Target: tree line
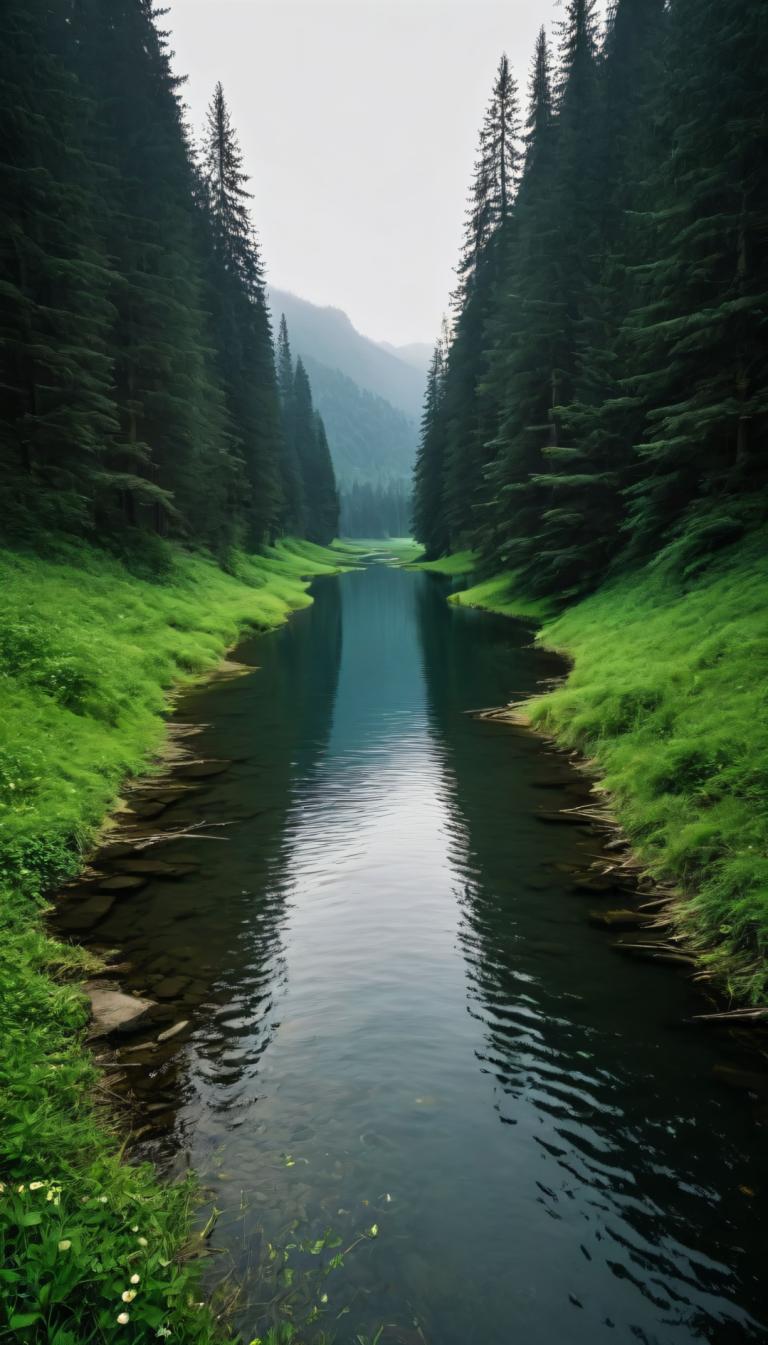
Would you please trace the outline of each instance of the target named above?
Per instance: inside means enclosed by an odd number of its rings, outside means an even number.
[[[472,545],[490,567],[512,569],[530,593],[574,596],[596,586],[610,568],[657,556],[685,573],[765,518],[768,405],[768,147],[764,76],[768,54],[768,7],[760,0],[615,0],[601,29],[594,0],[567,0],[554,54],[543,29],[536,44],[524,117],[508,60],[502,57],[481,131],[450,320],[445,323],[430,368],[415,477],[414,530],[431,556]]]
[[[23,539],[52,529],[140,542],[149,533],[178,536],[223,554],[234,544],[256,547],[290,531],[327,542],[335,533],[338,507],[327,440],[301,366],[278,380],[259,248],[251,219],[247,174],[221,86],[215,88],[200,146],[195,146],[185,119],[181,79],[174,75],[162,15],[151,0],[6,0],[0,70],[0,456],[4,503],[0,525],[6,537]]]
[[[411,529],[412,501],[409,479],[391,477],[377,482],[357,481],[344,485],[341,492],[341,531],[343,536],[370,539],[409,537]]]

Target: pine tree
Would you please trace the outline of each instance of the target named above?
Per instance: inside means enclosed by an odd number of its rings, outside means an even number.
[[[556,388],[556,370],[565,314],[559,263],[559,230],[556,206],[556,152],[553,95],[548,44],[543,28],[537,39],[529,83],[529,108],[526,122],[525,167],[516,204],[514,246],[507,251],[504,273],[496,294],[488,331],[496,334],[496,347],[488,354],[489,376],[498,410],[498,428],[485,470],[488,503],[482,514],[478,545],[492,564],[519,567],[530,553],[541,514],[542,491],[533,478],[544,466],[543,450],[551,436],[551,411]]]
[[[435,346],[428,373],[421,427],[421,434],[414,472],[413,499],[413,534],[424,546],[429,560],[438,557],[448,550],[449,540],[443,500],[446,437],[443,416],[443,407],[447,337],[445,322],[444,331]]]
[[[164,35],[156,27],[157,14],[149,0],[73,0],[69,22],[72,29],[75,71],[94,108],[88,129],[89,154],[98,167],[99,200],[96,220],[113,265],[110,298],[114,311],[109,341],[119,425],[108,446],[110,477],[98,502],[100,526],[111,531],[131,524],[185,532],[203,462],[224,450],[224,411],[208,355],[209,332],[201,300],[202,272],[192,190],[192,172],[183,127],[177,80],[172,74]]]
[[[312,478],[307,484],[308,497],[313,499],[314,524],[307,531],[308,539],[326,546],[338,536],[339,525],[340,503],[333,464],[324,423],[318,411],[315,411],[315,445]]]
[[[254,546],[278,534],[283,507],[279,463],[280,417],[272,342],[261,261],[248,207],[247,177],[221,84],[217,84],[209,110],[203,148],[202,175],[216,261],[210,277],[219,368],[225,388],[229,415],[244,464],[248,490],[247,513],[247,540]]]
[[[631,325],[648,423],[639,445],[640,469],[631,493],[631,530],[635,550],[646,554],[670,541],[681,565],[731,540],[766,513],[765,439],[768,413],[768,351],[765,334],[765,296],[768,291],[768,146],[765,130],[764,72],[768,55],[768,12],[749,0],[677,0],[670,12],[669,76],[665,82],[662,121],[669,149],[656,176],[650,225],[654,251],[649,302],[634,315]]]
[[[281,521],[283,533],[301,536],[304,530],[305,510],[301,470],[297,452],[294,418],[294,369],[285,314],[280,320],[276,364],[281,423],[281,454],[280,459],[283,508]]]
[[[8,0],[4,13],[4,38],[0,55],[0,290],[3,300],[0,324],[0,467],[3,477],[4,502],[0,523],[7,536],[60,527],[90,530],[94,524],[93,498],[107,480],[106,448],[116,427],[108,337],[111,314],[108,299],[111,277],[107,257],[94,227],[99,207],[93,188],[95,168],[86,153],[86,128],[91,111],[87,99],[70,74],[74,58],[73,34],[66,15],[41,0]]]
[[[443,495],[450,545],[457,548],[466,543],[473,529],[488,435],[492,433],[494,407],[478,402],[478,387],[487,374],[486,329],[507,248],[506,231],[509,225],[519,171],[519,132],[516,88],[506,56],[502,57],[481,132],[455,303],[457,307],[453,339],[446,358],[444,412],[446,431],[445,473]]]
[[[335,478],[327,439],[322,421],[314,409],[310,383],[303,362],[298,358],[293,381],[293,410],[292,414],[294,441],[300,469],[304,504],[304,522],[303,535],[310,540],[328,542],[337,534],[339,509]]]
[[[589,252],[601,261],[583,263],[580,292],[571,290],[576,321],[572,326],[573,356],[564,385],[571,391],[572,401],[556,408],[557,442],[544,450],[545,464],[535,480],[549,498],[537,535],[537,581],[540,587],[565,595],[578,593],[597,584],[622,545],[623,493],[631,478],[634,463],[633,442],[638,431],[642,405],[633,387],[632,358],[621,329],[641,287],[638,275],[641,258],[636,212],[646,197],[652,150],[651,133],[665,18],[663,0],[619,0],[612,12],[599,71],[599,128],[590,132],[590,174],[600,190],[600,213],[581,200],[567,179],[564,199],[571,215],[581,208]],[[585,95],[591,101],[596,93],[590,80]],[[576,35],[568,48],[576,59]],[[574,109],[586,119],[588,110]]]

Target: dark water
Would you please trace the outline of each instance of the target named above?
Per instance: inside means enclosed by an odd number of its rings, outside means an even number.
[[[181,974],[170,1011],[191,1018],[192,1030],[133,1072],[145,1119],[159,1130],[146,1138],[147,1150],[171,1167],[193,1163],[224,1211],[212,1243],[227,1253],[213,1268],[244,1282],[238,1323],[248,1340],[262,1323],[257,1265],[267,1238],[316,1235],[331,1225],[347,1242],[374,1222],[379,1236],[362,1244],[328,1282],[324,1326],[346,1342],[387,1322],[385,1341],[454,1345],[735,1342],[762,1338],[764,1135],[747,1100],[713,1085],[714,1043],[679,1024],[695,1002],[687,979],[665,968],[626,962],[585,919],[600,898],[575,897],[566,867],[596,853],[595,836],[537,822],[535,812],[564,802],[544,786],[565,767],[533,738],[464,713],[529,691],[554,669],[515,624],[447,606],[444,582],[379,566],[316,585],[316,604],[279,633],[254,641],[243,655],[259,673],[196,693],[185,702],[185,716],[211,725],[196,745],[209,755],[234,759],[231,769],[167,816],[232,821],[226,841],[166,844],[162,858],[198,861],[201,871],[181,884],[155,882],[113,908],[97,938],[121,947],[134,965],[130,987],[150,991]]]

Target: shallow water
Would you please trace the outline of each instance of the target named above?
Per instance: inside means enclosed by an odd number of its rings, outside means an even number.
[[[91,937],[120,948],[133,964],[130,989],[167,992],[169,1017],[189,1017],[192,1029],[131,1071],[149,1133],[143,1149],[168,1166],[195,1165],[223,1212],[212,1241],[226,1256],[215,1262],[212,1279],[230,1272],[244,1286],[237,1323],[249,1339],[263,1323],[264,1288],[255,1272],[267,1238],[316,1237],[331,1225],[348,1245],[360,1229],[379,1227],[323,1285],[330,1298],[321,1326],[348,1342],[386,1322],[384,1340],[442,1345],[585,1345],[600,1341],[735,1342],[762,1338],[761,1192],[765,1182],[764,1134],[747,1099],[714,1086],[715,1042],[680,1023],[696,1004],[687,978],[666,968],[626,961],[585,918],[601,899],[574,895],[568,865],[588,863],[599,842],[582,829],[543,825],[534,814],[565,802],[552,783],[573,780],[561,759],[526,734],[466,714],[532,691],[558,664],[530,648],[524,627],[447,605],[445,581],[380,566],[315,584],[316,603],[280,632],[252,641],[240,654],[261,671],[192,693],[183,717],[210,725],[195,743],[202,755],[232,759],[232,768],[168,811],[168,822],[227,821],[218,841],[177,840],[158,853],[201,866],[182,883],[156,882],[117,904]]]

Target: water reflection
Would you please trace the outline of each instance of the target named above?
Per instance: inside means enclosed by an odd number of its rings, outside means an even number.
[[[131,986],[156,992],[164,979],[187,978],[170,1011],[191,1016],[194,1033],[134,1071],[142,1106],[162,1108],[164,1138],[146,1137],[153,1153],[194,1163],[223,1211],[215,1243],[244,1289],[238,1324],[249,1339],[261,1332],[258,1265],[264,1238],[288,1239],[296,1221],[312,1237],[331,1224],[348,1240],[375,1221],[381,1233],[346,1262],[326,1314],[344,1342],[386,1323],[385,1342],[456,1345],[635,1339],[655,1345],[704,1339],[722,1345],[753,1338],[761,1308],[757,1205],[741,1188],[759,1190],[763,1158],[751,1118],[739,1099],[712,1092],[710,1042],[667,1030],[689,1008],[688,984],[659,968],[624,964],[585,922],[583,900],[572,895],[568,867],[586,862],[597,841],[575,829],[543,826],[534,816],[565,772],[531,737],[471,718],[466,711],[527,693],[554,670],[514,624],[447,606],[443,581],[379,567],[316,585],[316,606],[244,653],[261,667],[256,675],[196,693],[184,706],[189,719],[208,722],[201,752],[233,761],[231,769],[173,808],[173,818],[232,822],[227,841],[167,846],[168,859],[196,861],[200,870],[179,884],[155,882],[114,910],[96,933],[132,960]]]
[[[480,1070],[491,1079],[498,1122],[515,1129],[510,1145],[526,1151],[531,1164],[523,1182],[516,1169],[510,1209],[525,1210],[525,1232],[544,1256],[551,1287],[542,1328],[540,1302],[525,1331],[546,1340],[562,1329],[567,1339],[593,1339],[617,1328],[647,1342],[676,1339],[745,1340],[765,1334],[741,1299],[759,1308],[762,1288],[754,1257],[760,1225],[742,1188],[745,1163],[757,1174],[745,1151],[756,1147],[729,1105],[712,1093],[707,1081],[707,1052],[680,1038],[670,1042],[667,1019],[682,1014],[686,988],[648,968],[639,977],[598,948],[573,897],[564,893],[561,871],[580,854],[585,862],[596,850],[595,837],[574,840],[573,832],[531,832],[530,818],[543,799],[536,782],[550,785],[563,767],[553,754],[542,778],[542,755],[525,734],[457,719],[455,687],[484,703],[489,668],[509,671],[509,629],[487,620],[467,631],[464,619],[435,623],[432,592],[422,594],[420,629],[433,734],[443,749],[443,796],[452,817],[451,849],[463,918],[459,938],[467,962],[470,1015],[484,1028],[476,1054]],[[509,812],[504,845],[499,844],[499,798]]]

